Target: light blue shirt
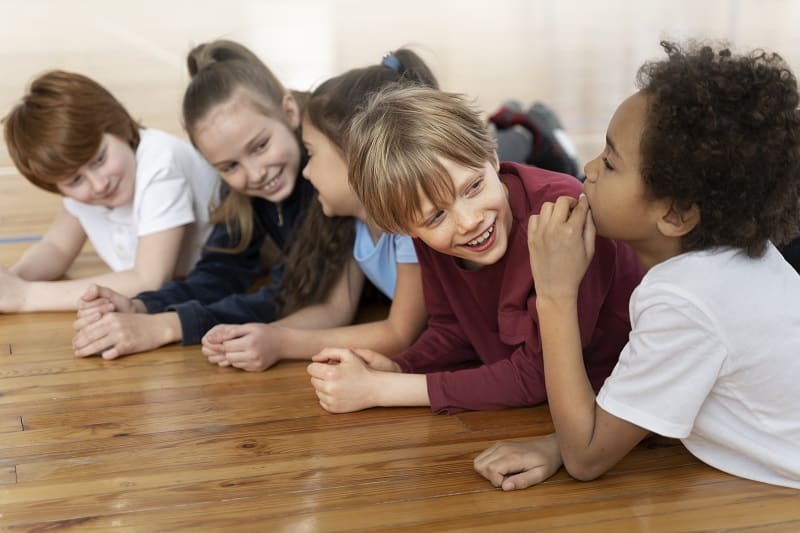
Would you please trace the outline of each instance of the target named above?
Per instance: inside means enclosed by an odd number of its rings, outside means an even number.
[[[355,259],[366,277],[382,292],[389,298],[393,300],[397,279],[397,263],[418,263],[417,258],[411,237],[397,234],[383,233],[375,244],[366,225],[362,220],[356,220],[356,232],[353,253]]]

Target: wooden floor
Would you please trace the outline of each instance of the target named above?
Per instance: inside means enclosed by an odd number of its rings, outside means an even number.
[[[381,409],[332,416],[318,407],[302,363],[285,363],[258,375],[210,366],[197,348],[172,346],[110,362],[98,358],[74,359],[70,350],[72,314],[0,315],[0,531],[354,531],[407,529],[430,531],[800,531],[798,492],[738,479],[701,464],[673,441],[648,441],[597,482],[579,483],[562,472],[539,487],[510,494],[494,489],[471,469],[474,456],[496,440],[530,438],[553,430],[547,407],[442,416],[423,408]],[[585,160],[599,147],[611,111],[632,89],[633,72],[643,58],[657,56],[657,39],[664,36],[726,37],[743,46],[778,48],[796,67],[800,59],[800,3],[786,0],[624,1],[473,0],[386,2],[305,0],[285,1],[227,0],[223,11],[217,1],[127,3],[0,0],[0,65],[0,114],[17,99],[32,76],[46,68],[68,68],[88,73],[107,85],[147,124],[180,134],[177,105],[186,82],[182,57],[191,44],[222,35],[243,41],[258,51],[292,87],[304,88],[342,69],[369,64],[387,50],[409,42],[419,44],[448,89],[467,92],[488,110],[507,97],[546,100],[559,112]],[[18,177],[0,147],[0,265],[10,265],[46,227],[60,200],[36,190]],[[102,270],[96,255],[87,248],[69,274],[77,277]]]

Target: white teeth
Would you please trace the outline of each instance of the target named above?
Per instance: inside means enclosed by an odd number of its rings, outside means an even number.
[[[468,246],[477,246],[481,244],[487,240],[490,236],[493,231],[493,225],[488,230],[475,239],[467,243]]]

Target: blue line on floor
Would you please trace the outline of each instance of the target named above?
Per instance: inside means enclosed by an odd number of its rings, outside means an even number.
[[[28,242],[33,242],[37,241],[41,239],[41,235],[32,235],[30,236],[24,236],[14,237],[0,238],[0,244],[6,244]]]

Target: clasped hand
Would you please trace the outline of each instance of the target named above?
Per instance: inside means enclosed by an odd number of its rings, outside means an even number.
[[[531,269],[536,288],[537,298],[568,299],[576,299],[580,283],[594,254],[596,231],[586,196],[581,194],[579,199],[563,196],[554,203],[544,203],[539,214],[530,216],[528,228],[528,240]]]

